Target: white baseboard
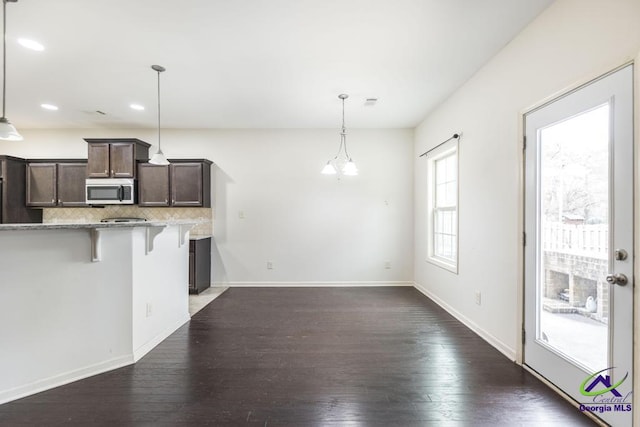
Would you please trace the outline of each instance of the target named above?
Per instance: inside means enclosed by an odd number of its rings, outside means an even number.
[[[119,368],[135,363],[131,355],[126,355],[74,370],[43,379],[11,389],[0,391],[0,404],[6,403],[15,400],[47,390],[64,385],[86,378]]]
[[[165,339],[173,333],[179,328],[188,322],[191,318],[187,312],[184,316],[182,316],[171,324],[170,326],[147,342],[136,349],[133,350],[133,361],[136,362],[138,361],[154,348]]]
[[[516,351],[483,329],[470,319],[433,294],[421,285],[417,283],[414,283],[414,287],[437,304],[487,342],[511,360],[515,362],[516,358]]]
[[[213,286],[244,287],[377,287],[400,286],[414,286],[414,283],[409,281],[398,281],[380,282],[376,281],[368,282],[351,281],[347,282],[314,282],[307,281],[305,282],[236,282],[214,283]]]

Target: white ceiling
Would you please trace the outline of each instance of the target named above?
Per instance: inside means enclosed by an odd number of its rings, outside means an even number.
[[[7,4],[7,116],[17,128],[156,128],[157,79],[151,64],[161,64],[168,69],[161,76],[162,128],[327,128],[340,127],[340,92],[351,95],[346,104],[347,127],[378,128],[415,127],[425,115],[464,82],[554,0],[144,0],[23,0]],[[46,46],[43,52],[29,51],[16,43],[19,37],[33,38]],[[53,112],[39,108],[42,103],[56,104],[60,110]],[[143,104],[147,110],[140,112],[128,108],[131,103]],[[375,106],[364,105],[367,97],[380,98]]]

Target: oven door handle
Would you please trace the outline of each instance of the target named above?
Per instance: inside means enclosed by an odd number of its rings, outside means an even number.
[[[124,193],[124,185],[123,187],[122,185],[118,187],[118,198],[121,203],[123,201]]]

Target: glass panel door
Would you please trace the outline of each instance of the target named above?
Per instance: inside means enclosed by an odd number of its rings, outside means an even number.
[[[589,371],[595,372],[608,364],[608,328],[609,286],[606,281],[608,270],[609,200],[609,121],[610,107],[608,103],[538,130],[539,170],[540,190],[539,194],[540,222],[538,253],[539,269],[537,277],[538,317],[537,340],[551,350]]]
[[[632,416],[633,338],[633,120],[632,112],[633,67],[627,66],[559,98],[525,115],[525,229],[527,242],[525,248],[524,362],[575,400],[583,411],[591,412],[613,426],[631,425]]]

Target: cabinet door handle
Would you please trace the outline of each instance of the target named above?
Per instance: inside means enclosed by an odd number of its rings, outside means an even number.
[[[165,199],[165,204],[168,204],[168,199]]]
[[[172,204],[175,204],[175,199],[173,199],[172,202]]]
[[[114,171],[112,168],[111,172],[111,176],[114,176]]]
[[[58,204],[61,206],[62,206],[62,202],[59,198],[58,200]]]
[[[104,173],[106,175],[108,175],[108,170],[105,170]]]
[[[52,199],[52,202],[50,203],[55,204],[55,199]]]

